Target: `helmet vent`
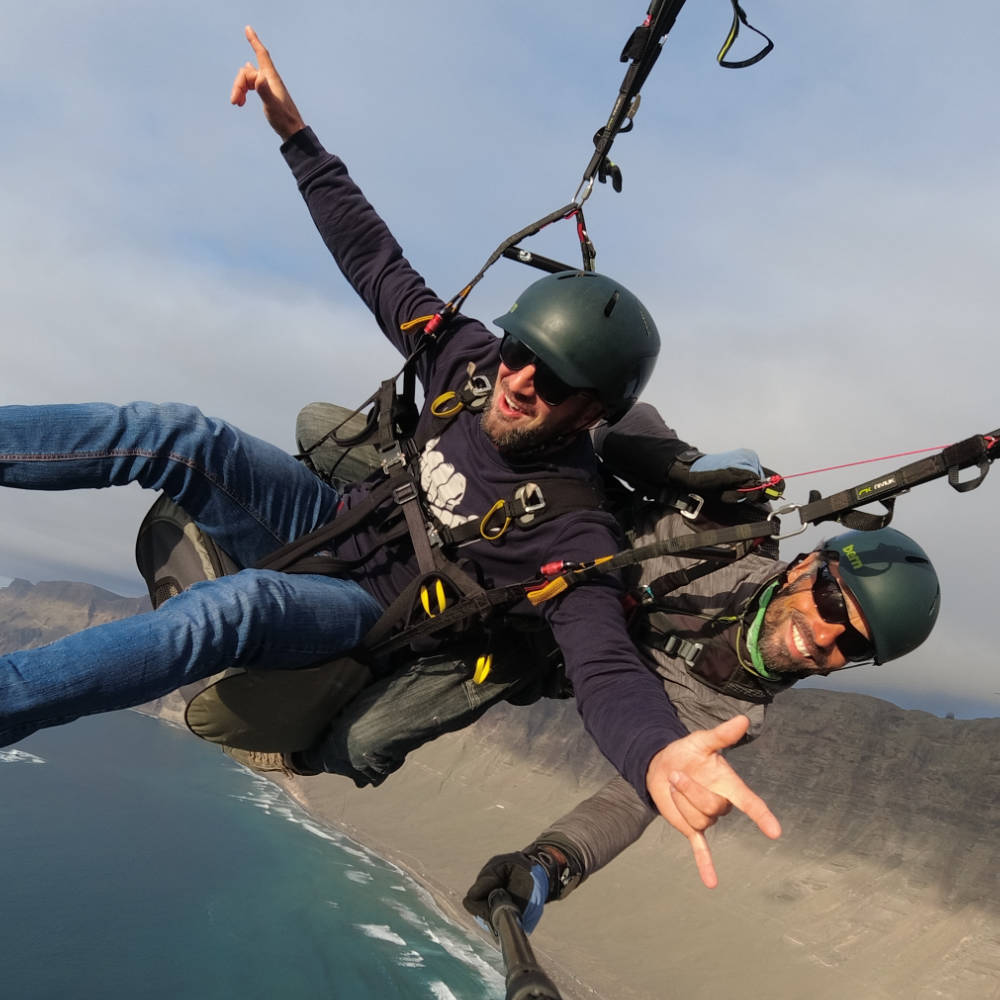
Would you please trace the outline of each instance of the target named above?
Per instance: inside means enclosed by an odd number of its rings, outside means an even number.
[[[621,294],[616,290],[608,301],[604,308],[604,317],[610,317],[618,302]]]
[[[904,558],[906,562],[916,564],[930,564],[928,559],[913,555],[908,555]]]

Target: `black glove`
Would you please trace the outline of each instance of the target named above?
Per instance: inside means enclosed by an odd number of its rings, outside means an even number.
[[[784,481],[780,479],[771,484],[774,474],[762,468],[757,454],[749,449],[736,449],[731,451],[701,456],[689,461],[685,456],[673,462],[666,473],[668,481],[684,489],[714,495],[720,500],[727,503],[747,502],[759,503],[780,497],[784,489]]]
[[[488,927],[490,923],[489,896],[496,889],[505,889],[523,915],[537,886],[532,874],[532,867],[539,867],[536,862],[521,852],[497,855],[490,859],[484,866],[463,899],[463,906],[471,915],[480,918]]]

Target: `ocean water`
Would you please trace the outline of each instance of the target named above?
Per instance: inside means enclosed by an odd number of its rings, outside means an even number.
[[[320,826],[274,786],[183,731],[132,712],[120,712],[45,731],[0,752],[0,976],[4,996],[26,1000],[125,997],[147,1000],[276,1000],[361,1000],[368,997],[431,1000],[480,1000],[504,996],[500,956],[437,913],[426,893],[396,868],[335,831]]]

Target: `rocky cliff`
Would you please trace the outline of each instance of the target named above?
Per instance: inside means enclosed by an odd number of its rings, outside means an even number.
[[[8,586],[0,590],[0,653],[44,645],[68,633],[130,615],[149,608],[149,602],[144,598],[125,598],[89,584],[57,581],[34,584],[22,579],[16,579]]]

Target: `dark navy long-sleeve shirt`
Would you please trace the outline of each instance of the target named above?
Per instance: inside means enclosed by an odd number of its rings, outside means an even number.
[[[670,742],[686,734],[657,677],[641,662],[626,631],[619,581],[608,573],[540,606],[561,648],[584,724],[604,754],[646,800],[645,778],[652,756]],[[308,127],[281,146],[318,230],[346,278],[371,311],[386,337],[405,355],[413,349],[412,335],[401,331],[402,323],[438,312],[444,304],[406,260],[397,242],[337,157],[327,152]],[[484,432],[478,415],[464,410],[436,437],[430,438],[421,456],[421,484],[431,512],[446,525],[482,517],[500,497],[509,497],[515,487],[531,480],[544,488],[546,479],[576,477],[589,482],[596,462],[588,435],[580,434],[573,441],[523,463],[501,455]],[[556,560],[586,562],[618,551],[623,545],[614,517],[600,510],[576,510],[529,530],[510,530],[497,542],[482,540],[461,549],[462,558],[474,560],[487,586],[513,584],[536,576],[541,565]],[[428,401],[464,382],[470,361],[482,373],[497,370],[499,340],[481,322],[458,314],[441,345],[421,356],[417,373]],[[417,574],[416,561],[408,541],[379,550],[357,575],[358,582],[386,607]],[[361,531],[339,545],[337,556],[355,557],[371,549],[371,538]],[[433,420],[425,403],[420,422]],[[344,503],[356,502],[356,495],[348,494]]]

